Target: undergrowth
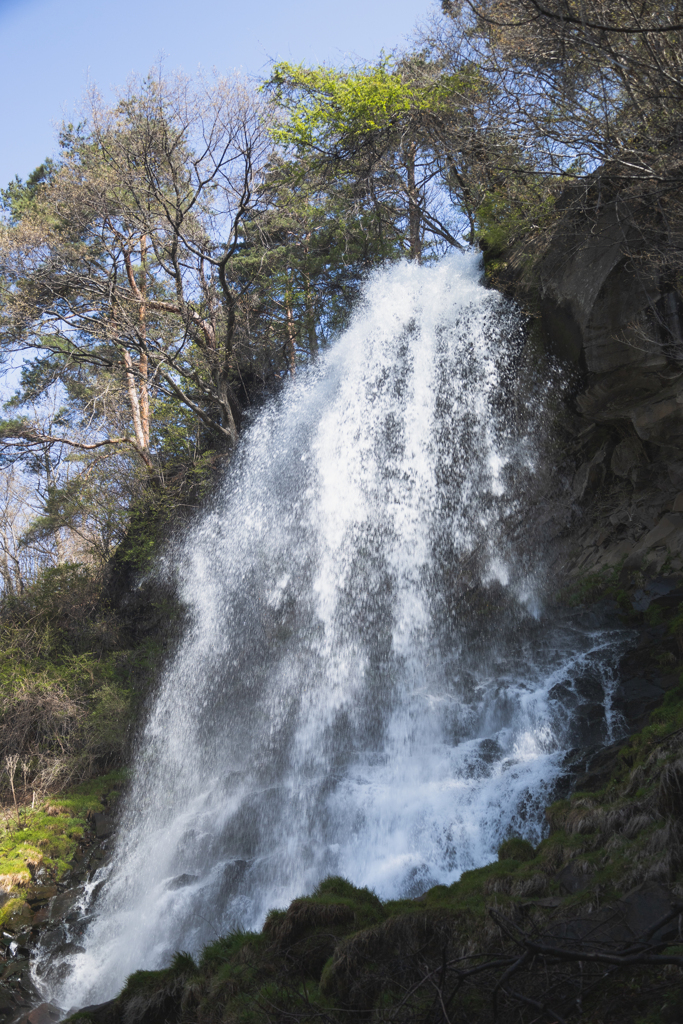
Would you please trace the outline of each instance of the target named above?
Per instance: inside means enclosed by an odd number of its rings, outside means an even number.
[[[46,570],[22,595],[5,597],[0,609],[0,800],[16,807],[122,766],[126,762],[135,718],[155,673],[162,649],[159,635],[135,636],[124,618],[107,600],[108,577],[92,568],[68,563]]]

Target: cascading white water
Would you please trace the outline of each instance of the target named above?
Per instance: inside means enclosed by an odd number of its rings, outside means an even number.
[[[66,1008],[114,996],[131,970],[162,966],[175,948],[193,951],[233,926],[259,927],[269,907],[283,906],[333,872],[375,889],[381,897],[412,896],[492,859],[501,840],[514,831],[539,840],[542,810],[575,737],[568,707],[587,672],[607,696],[615,634],[540,619],[533,569],[509,547],[505,525],[524,511],[523,492],[535,469],[534,430],[515,427],[508,398],[521,335],[516,315],[500,297],[481,286],[478,257],[464,254],[431,267],[396,265],[372,277],[351,327],[315,367],[300,375],[251,425],[218,497],[184,539],[174,566],[191,623],[167,669],[144,735],[112,865],[84,946],[50,982],[50,997]]]

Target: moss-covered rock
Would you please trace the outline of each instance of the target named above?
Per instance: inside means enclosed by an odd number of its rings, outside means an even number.
[[[14,898],[5,903],[0,909],[0,929],[16,934],[31,926],[33,915],[31,908],[27,902],[20,898]]]

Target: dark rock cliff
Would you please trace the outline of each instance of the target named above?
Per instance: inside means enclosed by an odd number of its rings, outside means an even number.
[[[546,540],[557,547],[556,571],[572,576],[619,567],[651,574],[683,570],[683,299],[655,265],[632,257],[638,234],[625,206],[613,201],[596,210],[569,209],[564,215],[544,256],[539,262],[532,287],[518,279],[508,282],[509,290],[534,309],[545,351],[569,369],[575,380],[568,418],[562,426],[568,435],[556,461],[556,479],[560,484],[563,513],[556,512]]]

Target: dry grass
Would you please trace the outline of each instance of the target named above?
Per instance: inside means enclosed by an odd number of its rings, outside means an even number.
[[[130,715],[128,694],[111,682],[95,686],[89,673],[77,681],[69,680],[69,684],[57,681],[46,672],[25,675],[0,688],[0,748],[3,771],[0,780],[0,798],[26,803],[77,784],[104,770],[116,766]]]

